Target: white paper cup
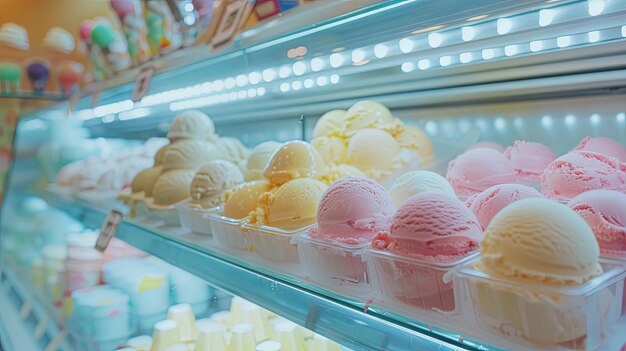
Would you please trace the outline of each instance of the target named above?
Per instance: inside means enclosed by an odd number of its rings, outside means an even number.
[[[231,315],[232,314],[228,311],[220,311],[222,312],[217,312],[212,314],[210,318],[210,320],[223,326],[228,329],[229,328],[233,325]]]
[[[150,351],[152,344],[152,337],[151,337],[147,335],[141,335],[132,338],[128,340],[127,345],[137,351]]]
[[[159,322],[154,325],[153,338],[152,336],[153,342],[150,351],[166,351],[167,348],[180,342],[179,328],[177,322],[170,320],[164,320]]]
[[[267,340],[258,344],[255,351],[282,351],[282,346],[279,342],[272,340]]]
[[[298,337],[297,328],[298,326],[294,323],[290,321],[278,323],[274,328],[275,338],[282,346],[281,351],[297,351],[304,350],[304,340],[302,340]]]
[[[183,342],[191,342],[196,340],[197,334],[196,323],[194,313],[190,305],[188,304],[179,304],[171,306],[168,310],[167,319],[176,321],[178,325],[179,329],[180,340]]]
[[[255,349],[256,343],[255,339],[253,326],[250,324],[238,324],[231,327],[231,332],[230,351],[250,351]]]
[[[242,322],[245,323],[250,324],[253,326],[255,334],[255,339],[258,341],[262,341],[270,338],[270,333],[269,333],[267,320],[263,316],[262,309],[258,306],[250,303],[243,306],[243,313]]]
[[[202,320],[202,322],[197,324],[198,330],[198,337],[196,341],[194,351],[206,351],[223,350],[227,350],[227,344],[225,336],[226,329],[222,325],[214,323],[204,322],[207,320]]]

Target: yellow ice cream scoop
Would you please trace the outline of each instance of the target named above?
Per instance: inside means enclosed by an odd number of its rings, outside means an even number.
[[[221,137],[214,143],[220,151],[221,150],[222,154],[225,155],[227,161],[237,164],[244,160],[249,156],[250,150],[243,145],[240,140],[235,138],[229,137]]]
[[[165,153],[166,150],[172,146],[172,144],[167,144],[159,149],[156,153],[154,157],[154,166],[160,166],[162,165]]]
[[[175,204],[189,198],[189,189],[195,173],[193,170],[171,170],[161,174],[154,185],[152,200],[148,205],[150,208],[157,209],[162,209],[169,208]]]
[[[599,254],[599,246],[589,225],[568,206],[544,198],[534,198],[517,201],[506,207],[494,217],[487,228],[481,243],[481,255],[477,268],[494,276],[542,283],[571,284],[580,284],[603,272],[598,262]]]
[[[401,150],[396,140],[388,133],[382,130],[369,128],[358,131],[351,139],[348,145],[347,156],[348,164],[352,165],[361,170],[370,177],[378,178],[377,174],[391,171],[397,161]]]
[[[306,178],[292,180],[284,184],[275,190],[263,194],[260,198],[258,207],[248,218],[251,224],[265,225],[286,230],[292,230],[302,228],[315,223],[317,212],[317,207],[326,186],[323,182],[314,179]]]
[[[317,138],[323,136],[336,136],[341,134],[343,129],[343,123],[344,125],[346,110],[333,110],[328,112],[321,116],[319,120],[317,121],[313,131],[313,138]]]
[[[343,138],[338,137],[334,136],[320,136],[313,139],[311,143],[319,152],[322,157],[327,164],[345,164],[347,161],[347,146]]]
[[[489,279],[478,279],[469,281],[469,289],[479,323],[490,327],[502,333],[507,337],[519,337],[536,345],[552,347],[567,342],[578,344],[584,343],[583,337],[592,331],[586,318],[597,318],[598,322],[605,320],[614,297],[609,288],[604,288],[594,293],[593,298],[577,291],[583,291],[582,285],[603,272],[599,262],[599,248],[593,233],[585,221],[566,205],[542,198],[530,198],[517,201],[506,207],[492,219],[481,242],[480,258],[475,268],[489,275]]]
[[[197,171],[201,167],[210,161],[220,159],[225,159],[226,157],[221,150],[216,147],[215,144],[201,140],[187,139],[185,140],[181,140],[173,144],[165,151],[162,164],[164,171],[179,169],[188,169],[193,171]]]
[[[214,160],[201,168],[195,175],[191,184],[190,191],[191,200],[189,204],[190,207],[198,207],[206,209],[215,207],[223,204],[225,199],[225,192],[243,182],[243,176],[237,166],[230,162],[222,160]]]
[[[271,187],[267,181],[263,180],[258,180],[242,184],[226,192],[226,200],[223,213],[225,217],[240,219],[244,218],[257,208],[261,194],[270,191]]]
[[[328,168],[319,152],[310,144],[306,142],[297,140],[284,143],[280,148],[276,150],[270,159],[264,171],[264,177],[271,183],[276,186],[281,185],[293,179],[304,178],[321,178],[327,174]]]
[[[245,177],[247,181],[258,180],[263,180],[263,172],[268,162],[273,154],[282,144],[274,141],[266,141],[254,147],[245,164]]]
[[[343,164],[338,165],[332,165],[329,167],[329,171],[327,175],[322,179],[328,186],[339,180],[346,177],[351,176],[356,176],[367,177],[364,173],[355,167],[349,165]]]
[[[215,127],[213,121],[203,112],[195,110],[188,110],[182,112],[175,117],[173,121],[167,136],[172,141],[183,139],[195,139],[209,141],[217,141],[217,136],[215,133]]]
[[[394,117],[387,107],[377,102],[365,100],[357,102],[346,111],[343,128],[347,134],[351,134],[362,129],[369,128],[379,128],[386,124],[392,124],[394,121]]]
[[[403,131],[396,135],[396,140],[400,146],[400,147],[414,151],[422,160],[429,160],[434,156],[432,142],[425,132],[416,127],[410,126],[406,126]]]

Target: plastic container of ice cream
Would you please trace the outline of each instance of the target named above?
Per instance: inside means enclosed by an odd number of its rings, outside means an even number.
[[[248,241],[247,234],[241,230],[242,220],[223,216],[223,211],[220,209],[206,214],[205,218],[208,221],[210,234],[213,236],[218,247],[229,253],[248,250]]]

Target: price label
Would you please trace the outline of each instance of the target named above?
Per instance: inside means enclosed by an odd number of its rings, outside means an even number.
[[[95,247],[99,252],[104,252],[110,241],[114,236],[121,221],[123,216],[121,212],[115,210],[111,210],[100,228],[100,233],[95,245]]]
[[[140,101],[147,93],[149,89],[150,85],[151,79],[155,71],[154,67],[148,67],[141,71],[138,75],[136,79],[135,85],[132,96],[132,101],[136,102]]]

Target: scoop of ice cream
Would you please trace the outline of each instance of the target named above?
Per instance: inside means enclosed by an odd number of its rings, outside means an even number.
[[[189,196],[189,189],[195,173],[193,170],[171,170],[163,173],[158,177],[154,185],[153,191],[152,202],[148,203],[148,207],[155,209],[163,209],[168,208],[188,198]]]
[[[596,152],[607,156],[614,157],[620,160],[620,162],[626,162],[626,147],[613,139],[601,137],[586,137],[572,150]]]
[[[222,152],[226,156],[226,160],[227,160],[233,163],[238,164],[247,158],[250,152],[241,142],[239,139],[228,137],[220,137],[215,144]]]
[[[275,190],[261,195],[258,208],[248,216],[249,223],[269,226],[286,230],[293,230],[305,227],[315,223],[318,205],[320,199],[327,186],[320,181],[309,178],[292,179],[285,183]]]
[[[306,142],[296,140],[285,143],[274,152],[267,164],[263,174],[273,185],[281,185],[293,179],[304,178],[320,178],[327,174],[328,168],[317,150],[310,144]]]
[[[346,112],[345,110],[333,110],[328,112],[321,116],[319,120],[317,121],[313,131],[313,138],[324,136],[336,136],[341,134],[344,122],[344,119]]]
[[[151,167],[143,170],[138,173],[133,179],[130,185],[131,189],[131,193],[136,197],[141,197],[145,196],[145,192],[148,182],[152,179],[156,179],[160,175],[162,171],[162,167]]]
[[[319,152],[322,157],[327,164],[343,164],[347,162],[347,148],[346,144],[342,138],[334,136],[321,136],[313,139],[311,143]]]
[[[245,176],[247,181],[258,180],[263,179],[263,172],[272,155],[283,144],[273,141],[266,141],[253,148],[245,164]]]
[[[225,196],[226,191],[243,182],[243,176],[237,166],[230,162],[222,160],[215,160],[202,167],[195,175],[191,184],[190,193],[191,201],[189,206],[205,208],[211,208],[224,204]]]
[[[531,187],[520,184],[502,184],[500,185],[495,185],[487,189],[482,192],[471,197],[466,204],[474,213],[478,219],[483,229],[485,229],[491,221],[494,216],[504,208],[514,202],[526,198],[544,198],[543,194]]]
[[[204,140],[213,142],[217,140],[217,136],[215,133],[215,127],[213,121],[203,112],[195,110],[187,110],[177,115],[174,119],[167,135],[168,138],[173,141],[180,139],[193,139]]]
[[[388,229],[389,223],[394,210],[390,197],[382,186],[370,178],[350,176],[342,179],[331,185],[324,193],[319,204],[317,214],[317,226],[310,231],[310,237],[341,242],[351,244],[358,244],[370,242],[374,235],[380,231]]]
[[[29,50],[29,45],[28,33],[25,28],[16,24],[8,22],[4,24],[0,27],[0,43],[20,50]]]
[[[388,133],[382,130],[368,128],[360,130],[351,138],[348,146],[347,157],[349,164],[356,167],[365,172],[365,174],[375,179],[380,178],[379,173],[383,173],[388,172],[394,168],[400,154],[400,147],[395,139]]]
[[[365,100],[356,103],[349,108],[345,113],[343,128],[349,135],[359,130],[367,128],[379,128],[386,124],[390,124],[394,122],[394,118],[390,111],[382,104],[372,101]]]
[[[321,179],[328,185],[332,184],[337,181],[345,177],[352,176],[356,176],[365,177],[365,174],[360,170],[355,167],[349,165],[342,164],[338,165],[333,165],[329,166],[329,170],[327,175]]]
[[[167,144],[162,147],[155,153],[154,158],[154,166],[161,166],[163,163],[164,158],[166,150],[172,146],[174,144]]]
[[[410,126],[406,126],[395,138],[401,148],[409,149],[416,153],[422,160],[429,160],[434,156],[432,142],[426,133],[417,127]]]
[[[423,192],[415,195],[406,200],[397,210],[393,217],[389,235],[382,233],[374,237],[373,246],[380,248],[386,246],[387,250],[396,254],[424,259],[442,261],[450,261],[459,259],[478,249],[482,233],[480,225],[474,214],[460,201],[456,198],[446,194],[433,192]]]
[[[257,208],[259,201],[259,197],[264,193],[270,191],[271,187],[267,181],[263,180],[258,180],[242,184],[226,192],[226,200],[223,213],[226,217],[237,219],[241,219],[244,218]]]
[[[477,268],[491,275],[505,279],[520,280],[546,284],[580,284],[601,273],[602,269],[598,263],[599,253],[598,244],[589,225],[571,209],[563,204],[540,198],[529,198],[520,200],[506,207],[495,216],[487,228],[481,244],[481,253]]]
[[[497,143],[490,141],[483,141],[475,144],[467,148],[466,151],[477,148],[489,148],[495,150],[499,152],[504,152],[505,148],[501,145]]]
[[[68,54],[72,53],[75,47],[75,43],[74,36],[66,30],[60,27],[53,27],[48,30],[45,36],[43,42],[44,47],[64,54]]]
[[[510,161],[517,175],[528,178],[538,179],[545,169],[556,157],[555,153],[548,147],[540,143],[521,141],[515,141],[513,146],[507,148],[504,152],[505,157]]]
[[[412,171],[404,174],[395,180],[390,190],[390,194],[395,207],[399,207],[405,200],[414,195],[419,193],[428,191],[444,193],[452,197],[456,197],[454,191],[446,179],[435,172],[427,171]]]
[[[226,158],[224,154],[213,144],[204,140],[188,139],[180,140],[168,147],[163,156],[163,163],[162,163],[164,171],[175,169],[188,169],[195,172],[209,161]]]
[[[544,171],[540,178],[542,191],[548,197],[559,200],[568,200],[583,192],[596,189],[608,189],[622,191],[626,191],[626,166],[616,158],[593,152],[583,151],[572,151],[554,160]]]
[[[595,235],[602,253],[610,255],[620,254],[622,257],[626,250],[626,194],[615,191],[607,190],[593,190],[580,194],[569,201],[567,205],[571,208],[583,218],[591,228]]]
[[[144,196],[146,198],[152,198],[153,196],[154,187],[156,182],[163,171],[163,167],[161,166],[154,166],[152,171],[145,175]]]
[[[515,171],[509,160],[505,158],[503,154],[495,150],[488,148],[475,148],[467,151],[460,155],[449,163],[446,175],[446,178],[458,195],[468,195],[482,191],[494,185],[514,182],[516,176]]]

